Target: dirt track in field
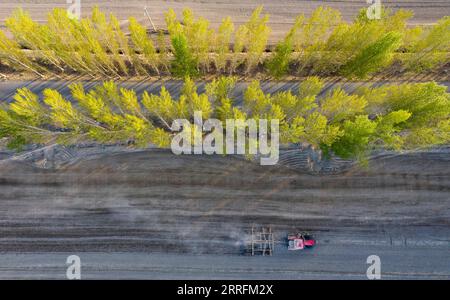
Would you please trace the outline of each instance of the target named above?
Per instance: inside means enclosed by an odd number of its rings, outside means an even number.
[[[345,20],[350,20],[357,14],[360,9],[368,6],[364,0],[334,1],[306,1],[284,0],[273,1],[269,0],[260,1],[216,0],[209,0],[149,1],[130,0],[126,1],[88,0],[81,0],[83,17],[88,15],[92,6],[97,5],[102,9],[108,12],[113,12],[125,26],[127,17],[133,16],[151,26],[144,14],[143,8],[147,7],[157,28],[164,28],[164,12],[172,7],[179,15],[184,7],[191,7],[195,13],[208,19],[213,27],[217,27],[225,16],[231,16],[236,25],[243,24],[249,17],[253,9],[259,5],[263,5],[266,13],[270,14],[270,25],[273,31],[270,39],[271,43],[282,38],[289,29],[297,15],[303,13],[309,15],[316,7],[326,5],[340,10]],[[399,0],[397,1],[381,1],[384,5],[397,9],[401,8],[413,10],[415,15],[410,24],[431,24],[443,16],[450,15],[450,2],[443,0]],[[29,11],[34,19],[45,22],[47,12],[56,7],[68,7],[65,0],[39,0],[30,1],[24,0],[20,1],[4,0],[0,4],[0,18],[1,24],[7,18],[16,7],[20,6]]]

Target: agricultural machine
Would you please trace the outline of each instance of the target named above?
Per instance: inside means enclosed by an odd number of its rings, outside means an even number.
[[[275,244],[274,234],[271,227],[264,227],[260,228],[252,227],[251,236],[250,252],[252,256],[257,255],[269,256],[273,255]],[[287,235],[287,245],[285,239],[283,244],[287,246],[287,249],[291,251],[302,250],[306,248],[311,248],[316,245],[316,241],[312,235],[308,233],[304,232],[300,232],[296,233]]]
[[[288,237],[288,250],[294,251],[297,250],[302,250],[306,248],[310,248],[314,246],[316,242],[314,238],[311,234],[307,233],[298,233],[294,234],[289,234]]]

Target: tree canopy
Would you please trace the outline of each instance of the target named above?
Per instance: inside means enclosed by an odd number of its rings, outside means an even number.
[[[307,143],[318,149],[347,158],[363,159],[374,149],[386,149],[401,150],[445,144],[450,142],[450,97],[446,87],[433,82],[427,83],[408,83],[375,87],[365,86],[350,94],[338,86],[327,93],[323,93],[323,82],[317,77],[308,78],[299,85],[299,89],[283,91],[272,94],[265,93],[258,81],[251,81],[243,92],[243,101],[240,105],[233,92],[236,81],[235,77],[220,77],[206,84],[204,93],[199,93],[195,82],[187,76],[178,98],[174,98],[163,86],[158,95],[146,92],[138,96],[134,91],[120,87],[110,80],[87,91],[80,83],[70,85],[71,97],[67,100],[57,90],[47,89],[39,96],[24,88],[18,89],[11,102],[0,109],[0,137],[7,139],[10,147],[19,149],[22,145],[55,143],[70,144],[86,141],[102,143],[130,143],[138,147],[145,147],[152,144],[162,147],[169,147],[172,134],[172,122],[177,119],[194,120],[194,113],[200,111],[203,119],[215,118],[223,122],[228,119],[238,119],[244,121],[264,119],[269,120],[278,120],[280,128],[280,143]]]

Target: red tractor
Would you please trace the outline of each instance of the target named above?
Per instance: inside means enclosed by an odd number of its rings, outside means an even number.
[[[313,236],[307,233],[298,233],[296,234],[288,234],[288,250],[302,250],[305,248],[309,248],[313,247],[316,243],[316,242]]]

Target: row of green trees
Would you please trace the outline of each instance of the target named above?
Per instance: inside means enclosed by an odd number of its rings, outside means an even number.
[[[40,76],[50,73],[56,75],[68,73],[86,74],[93,76],[113,77],[156,74],[171,74],[178,77],[191,76],[212,72],[229,73],[249,73],[264,68],[270,75],[279,78],[287,74],[308,75],[341,75],[351,78],[363,78],[387,68],[395,61],[399,62],[401,72],[418,72],[437,67],[449,61],[450,39],[450,17],[445,17],[432,27],[407,27],[406,23],[412,16],[412,12],[403,10],[394,12],[384,9],[380,20],[369,20],[364,9],[351,23],[344,22],[339,11],[331,8],[318,7],[309,18],[301,14],[296,18],[295,23],[283,40],[279,42],[271,53],[266,53],[268,40],[271,30],[268,24],[269,16],[263,13],[263,8],[258,6],[245,24],[235,27],[230,17],[224,18],[217,30],[211,28],[209,21],[201,17],[196,17],[190,9],[185,9],[179,19],[172,9],[165,14],[168,36],[162,31],[155,35],[149,35],[145,27],[133,18],[129,18],[127,33],[122,30],[116,17],[112,13],[108,16],[97,8],[93,9],[91,17],[78,20],[71,18],[64,9],[56,9],[49,13],[46,24],[40,24],[32,20],[28,14],[21,9],[17,10],[6,21],[6,26],[15,38],[10,39],[0,30],[0,62],[16,70],[32,72]]]
[[[175,100],[163,86],[159,94],[144,93],[138,96],[134,91],[118,87],[115,83],[108,81],[88,91],[80,84],[71,84],[71,99],[65,99],[57,90],[45,89],[41,98],[26,88],[18,89],[13,101],[0,110],[0,138],[7,138],[10,147],[18,149],[27,144],[48,144],[52,143],[71,144],[89,141],[101,143],[130,143],[141,148],[153,144],[162,147],[168,147],[174,134],[171,123],[177,119],[193,120],[195,111],[201,111],[204,119],[215,118],[224,121],[228,119],[243,120],[276,119],[280,122],[280,143],[307,143],[327,153],[334,153],[342,157],[363,159],[373,149],[379,148],[399,150],[433,146],[450,142],[450,96],[444,87],[433,82],[425,83],[409,83],[376,87],[363,87],[350,94],[340,87],[324,93],[324,82],[316,76],[301,82],[297,91],[289,90],[272,94],[264,93],[258,81],[252,81],[244,91],[242,105],[236,105],[237,99],[233,99],[233,91],[236,81],[235,77],[220,77],[206,84],[205,93],[199,93],[193,80],[186,78],[180,96]]]

